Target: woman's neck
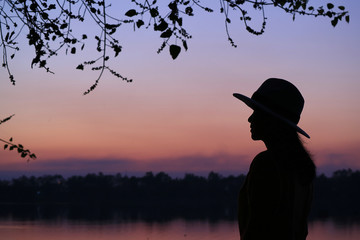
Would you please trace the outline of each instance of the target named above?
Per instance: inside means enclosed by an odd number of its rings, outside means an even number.
[[[269,150],[274,151],[283,149],[288,148],[294,144],[294,142],[290,137],[286,137],[282,136],[281,137],[277,135],[271,138],[265,139],[263,141],[268,151]]]

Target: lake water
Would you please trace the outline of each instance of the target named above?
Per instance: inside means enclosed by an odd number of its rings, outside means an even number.
[[[159,240],[208,240],[239,239],[236,222],[223,220],[217,221],[175,219],[175,220],[161,222],[143,221],[81,221],[61,219],[41,220],[15,220],[8,216],[6,219],[0,219],[0,240],[66,240],[70,239],[83,240]],[[310,222],[308,240],[360,240],[360,222],[337,222],[329,220],[320,221],[316,220]]]

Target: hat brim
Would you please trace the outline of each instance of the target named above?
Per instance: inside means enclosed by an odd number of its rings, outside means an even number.
[[[272,115],[273,116],[282,121],[293,128],[297,130],[296,131],[308,138],[310,138],[310,136],[303,130],[299,127],[293,122],[272,111],[272,110],[260,103],[244,95],[238,93],[234,93],[233,96],[238,99],[242,101],[249,107],[254,110],[261,110]]]

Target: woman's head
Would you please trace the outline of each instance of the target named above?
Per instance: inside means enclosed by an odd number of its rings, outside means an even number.
[[[291,141],[298,137],[297,131],[292,127],[270,114],[266,112],[259,110],[255,110],[252,114],[248,119],[250,126],[251,138],[256,141],[256,140],[260,140],[264,141],[267,145],[277,142],[282,142]]]
[[[250,98],[238,93],[234,93],[233,95],[254,110],[255,116],[260,116],[257,118],[264,118],[263,120],[257,119],[263,124],[270,124],[276,126],[276,129],[289,128],[293,129],[295,132],[299,132],[310,139],[309,135],[303,130],[297,126],[304,104],[304,100],[299,90],[291,83],[283,79],[271,78],[266,80]],[[274,128],[270,128],[269,130],[274,130]]]

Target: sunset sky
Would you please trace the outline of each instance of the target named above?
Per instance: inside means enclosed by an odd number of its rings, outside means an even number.
[[[75,70],[77,63],[97,57],[90,44],[85,52],[75,55],[63,55],[48,61],[55,75],[47,73],[43,70],[30,67],[33,51],[24,44],[10,66],[17,82],[16,86],[12,86],[4,68],[0,68],[0,120],[14,113],[12,120],[0,126],[0,138],[7,140],[11,137],[38,155],[38,160],[27,162],[14,152],[0,151],[0,177],[59,173],[65,175],[94,172],[134,174],[149,171],[157,172],[162,171],[174,174],[187,172],[200,173],[215,171],[224,174],[246,173],[253,157],[265,148],[261,142],[253,142],[250,137],[248,118],[252,111],[232,96],[235,91],[250,96],[268,77],[277,77],[289,80],[299,88],[305,99],[305,107],[299,124],[312,138],[305,140],[306,146],[312,153],[319,172],[330,174],[333,170],[345,168],[360,169],[360,15],[360,1],[332,1],[337,5],[344,5],[350,12],[350,24],[341,21],[335,29],[327,19],[297,16],[296,20],[279,10],[268,9],[267,14],[268,19],[266,31],[262,36],[251,36],[244,28],[241,22],[233,21],[230,27],[231,34],[238,47],[233,49],[227,40],[223,16],[217,13],[203,13],[198,9],[194,17],[184,19],[184,25],[193,37],[188,41],[189,49],[173,61],[167,50],[160,54],[156,53],[162,42],[158,35],[151,30],[138,30],[134,32],[132,26],[123,26],[118,34],[123,49],[118,58],[111,60],[110,65],[124,76],[135,80],[131,83],[126,83],[106,73],[101,80],[96,90],[87,96],[81,94],[93,84],[97,76],[96,72]],[[126,9],[114,5],[122,14]]]

